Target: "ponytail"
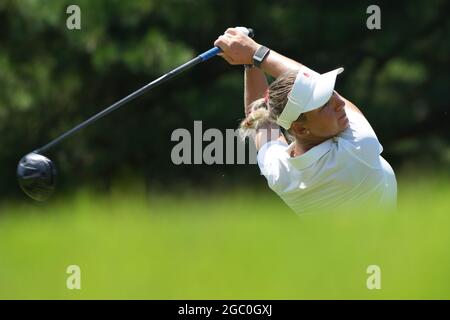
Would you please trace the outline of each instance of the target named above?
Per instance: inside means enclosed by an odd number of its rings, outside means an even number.
[[[261,98],[262,99],[255,100],[249,107],[250,111],[247,116],[240,124],[239,129],[239,134],[244,141],[246,137],[254,137],[258,129],[274,122],[271,118],[270,111],[268,110],[268,106],[265,99]]]
[[[263,98],[256,100],[251,104],[248,107],[250,111],[245,119],[240,123],[239,130],[239,134],[244,141],[246,137],[250,137],[254,138],[257,131],[260,127],[280,128],[276,122],[277,118],[279,117],[288,101],[288,96],[295,82],[298,71],[296,70],[289,70],[280,76],[271,83]],[[281,131],[289,144],[294,138],[288,131],[281,128]],[[305,114],[301,114],[298,120],[301,120]]]

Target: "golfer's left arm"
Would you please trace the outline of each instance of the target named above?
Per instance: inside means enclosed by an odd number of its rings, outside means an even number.
[[[235,28],[228,28],[226,32],[215,41],[214,45],[221,48],[223,52],[218,55],[222,56],[229,64],[236,65],[251,64],[253,63],[252,59],[254,54],[261,45]],[[296,61],[271,50],[270,52],[261,65],[261,69],[266,73],[275,78],[277,78],[282,74],[288,71],[299,70],[304,66],[300,63]]]

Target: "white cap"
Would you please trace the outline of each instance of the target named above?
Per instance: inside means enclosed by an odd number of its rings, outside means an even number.
[[[337,75],[343,72],[345,68],[339,68],[324,74],[317,74],[308,72],[301,69],[298,73],[292,89],[288,96],[288,101],[283,111],[277,120],[277,124],[288,130],[293,122],[297,120],[300,114],[316,109],[324,105],[332,96]]]

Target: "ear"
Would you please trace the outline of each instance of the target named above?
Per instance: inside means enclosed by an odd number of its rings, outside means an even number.
[[[298,121],[296,121],[291,124],[291,129],[294,134],[299,136],[304,135],[309,133],[309,130],[305,127],[303,126],[305,125]]]

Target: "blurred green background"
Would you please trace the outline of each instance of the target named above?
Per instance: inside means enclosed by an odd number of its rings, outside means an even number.
[[[0,298],[419,298],[450,298],[448,245],[449,211],[450,134],[448,117],[450,3],[445,0],[377,2],[381,9],[381,30],[368,30],[366,26],[368,1],[325,2],[321,1],[232,1],[70,0],[0,0],[0,249]],[[383,156],[391,163],[399,179],[399,214],[382,216],[375,212],[335,214],[298,219],[268,188],[256,165],[174,165],[171,161],[171,132],[180,127],[193,132],[194,120],[203,120],[203,128],[236,128],[243,115],[243,70],[218,58],[199,65],[151,91],[65,141],[47,154],[59,169],[58,187],[55,196],[48,203],[35,204],[20,192],[14,175],[18,159],[157,77],[210,48],[227,27],[240,25],[255,28],[257,41],[322,73],[342,65],[346,70],[337,84],[337,90],[360,108],[372,124],[384,148]],[[369,291],[365,286],[365,267],[378,263],[385,275],[382,291]],[[79,264],[83,274],[83,290],[71,292],[65,288],[65,268],[70,264]],[[81,30],[66,29],[66,8],[74,3],[81,8]]]
[[[379,212],[369,208],[354,212],[331,212],[299,218],[266,190],[233,189],[222,193],[214,191],[203,193],[184,190],[176,194],[153,193],[149,196],[142,186],[129,187],[99,196],[86,190],[41,207],[22,203],[11,204],[0,208],[4,213],[0,218],[0,299],[450,299],[450,258],[448,251],[450,240],[450,204],[448,200],[450,193],[448,176],[437,179],[401,180],[403,187],[399,197],[399,212]],[[65,284],[69,276],[65,271],[72,264],[81,268],[81,290],[68,290]],[[381,272],[381,290],[368,290],[366,283],[369,277],[367,267],[377,265]]]

